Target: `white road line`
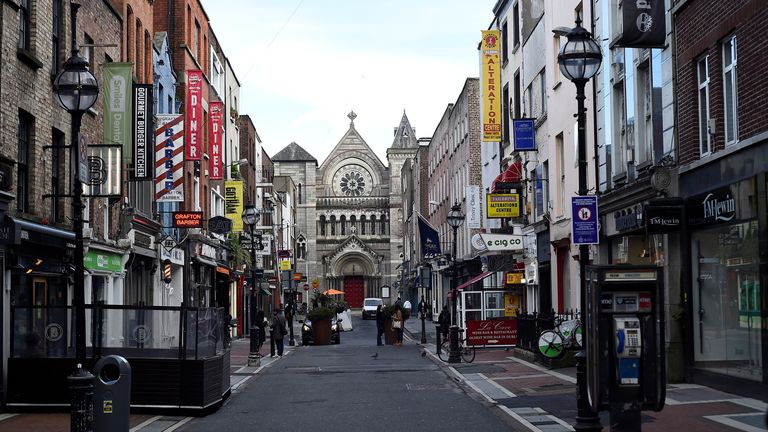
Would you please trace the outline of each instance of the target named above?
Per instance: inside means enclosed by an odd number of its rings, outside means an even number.
[[[765,429],[753,427],[751,425],[734,420],[733,417],[745,416],[749,415],[750,416],[758,415],[758,416],[762,417],[763,413],[762,412],[758,413],[745,414],[723,415],[704,416],[704,418],[708,419],[713,421],[733,428],[739,430],[747,432],[765,432]]]
[[[498,405],[498,407],[508,414],[518,422],[530,430],[536,432],[542,432],[541,430],[526,420],[521,416],[516,413],[511,409],[507,407],[502,405]]]
[[[18,415],[19,414],[0,414],[0,421],[3,421]]]
[[[508,376],[501,376],[490,378],[491,379],[495,381],[510,380],[536,378],[546,377],[551,375],[542,373],[540,374],[530,374],[526,375]]]
[[[193,419],[193,417],[186,417],[169,428],[164,431],[165,432],[172,432],[176,430],[185,424]]]
[[[553,415],[547,413],[547,417],[561,425],[570,431],[574,431],[575,429],[569,424],[563,420]]]
[[[136,432],[160,419],[163,416],[156,416],[149,419],[130,429],[130,432]]]
[[[513,357],[507,357],[510,359],[519,363],[527,366],[531,368],[545,373],[568,382],[575,384],[576,382],[576,378],[563,374],[549,370],[543,367],[520,359]]]
[[[505,394],[509,396],[507,397],[513,398],[517,397],[516,395],[497,383],[492,379],[488,378],[488,377],[481,373],[477,374],[484,379],[490,384],[495,387],[500,391]]]

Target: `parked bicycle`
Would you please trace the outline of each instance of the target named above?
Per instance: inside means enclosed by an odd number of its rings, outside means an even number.
[[[461,336],[465,329],[459,329],[460,334],[459,341],[459,349],[462,360],[467,363],[471,363],[475,359],[476,351],[475,347],[470,343],[466,337]],[[450,337],[443,341],[438,354],[441,361],[448,362],[450,351]]]
[[[582,334],[582,327],[579,319],[573,319],[564,321],[558,317],[555,322],[555,328],[551,330],[546,330],[539,335],[538,342],[539,352],[546,357],[555,359],[563,356],[566,350],[577,350],[581,348]]]

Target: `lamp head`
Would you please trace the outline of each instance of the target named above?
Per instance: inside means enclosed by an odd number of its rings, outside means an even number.
[[[257,224],[260,218],[260,215],[254,205],[250,204],[245,206],[241,216],[244,224],[251,227]]]
[[[464,220],[464,216],[461,212],[461,207],[457,201],[452,207],[447,217],[447,222],[452,228],[457,228],[463,224]]]
[[[557,27],[554,32],[559,35],[567,37],[567,42],[563,44],[558,55],[558,60],[559,68],[565,77],[574,82],[590,80],[596,74],[600,67],[602,60],[601,48],[588,31],[582,27],[580,20],[576,22],[576,27],[571,29],[566,33],[564,28]]]
[[[72,56],[64,64],[64,68],[54,81],[54,93],[60,106],[70,112],[84,112],[91,108],[95,103],[99,94],[98,84],[95,77],[88,69],[88,62],[74,52]]]

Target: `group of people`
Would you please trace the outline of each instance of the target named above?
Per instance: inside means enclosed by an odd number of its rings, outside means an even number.
[[[402,346],[404,325],[403,311],[403,307],[400,302],[400,298],[398,298],[394,305],[394,311],[391,317],[391,328],[395,331],[396,337],[393,346]],[[383,345],[382,338],[386,330],[386,319],[382,309],[382,305],[378,305],[376,311],[377,333],[377,346]],[[438,322],[440,326],[440,332],[444,338],[447,338],[451,320],[447,305],[445,305],[442,310],[438,318]],[[427,305],[422,295],[421,301],[419,304],[419,319],[425,319],[427,311]],[[410,307],[410,302],[405,303]]]
[[[268,321],[262,309],[257,311],[255,321],[256,325],[257,343],[259,352],[266,339],[266,328],[269,327],[271,331],[271,338],[274,340],[278,358],[282,356],[284,351],[284,338],[288,334],[287,323],[292,317],[292,311],[288,308],[284,313],[281,307],[273,310],[272,322]],[[224,337],[225,343],[228,347],[231,343],[230,329],[236,325],[232,319],[231,315],[226,315],[224,323],[226,326]]]

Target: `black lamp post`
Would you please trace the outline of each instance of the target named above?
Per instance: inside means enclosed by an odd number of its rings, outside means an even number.
[[[71,431],[90,431],[92,426],[92,407],[93,375],[84,367],[86,356],[85,330],[84,267],[82,182],[87,180],[87,165],[85,161],[86,155],[81,153],[79,136],[82,116],[96,101],[99,93],[97,80],[88,68],[88,62],[78,55],[79,51],[76,41],[76,16],[79,4],[71,3],[71,56],[64,64],[64,68],[54,81],[54,93],[60,106],[68,111],[72,117],[71,134],[71,153],[73,172],[73,189],[72,196],[73,218],[73,230],[75,234],[73,305],[75,312],[75,347],[76,369],[69,378],[71,393]]]
[[[459,332],[457,310],[458,293],[456,280],[457,276],[456,258],[457,252],[457,231],[464,221],[464,216],[461,211],[461,207],[459,203],[455,202],[450,211],[447,217],[447,221],[453,230],[452,259],[452,269],[451,290],[453,299],[452,304],[452,324],[449,330],[449,363],[460,363],[461,359],[459,347]]]
[[[578,136],[578,196],[586,196],[588,192],[587,175],[586,135],[585,128],[586,124],[585,95],[584,89],[586,84],[599,70],[602,60],[602,53],[599,45],[588,31],[581,26],[581,20],[577,20],[575,28],[566,30],[555,30],[556,33],[567,37],[567,41],[562,47],[558,56],[559,71],[576,85]],[[588,333],[584,332],[582,336],[582,350],[576,355],[577,365],[577,413],[575,429],[581,431],[594,430],[598,431],[602,429],[598,415],[591,408],[587,394],[586,359],[586,352],[583,347],[587,346]],[[582,243],[579,247],[580,295],[580,301],[581,319],[584,324],[589,317],[585,316],[587,308],[585,277],[586,267],[588,263],[589,247]]]
[[[250,349],[248,357],[248,366],[257,366],[260,364],[259,341],[260,335],[258,330],[260,323],[256,323],[257,314],[256,269],[255,239],[254,228],[260,219],[260,215],[254,205],[249,204],[245,206],[241,216],[244,224],[248,226],[250,231],[251,245],[250,249],[252,261],[249,306],[250,325],[249,330]]]

